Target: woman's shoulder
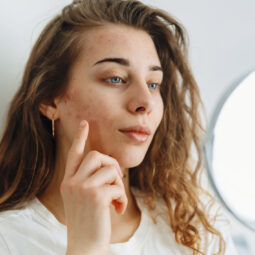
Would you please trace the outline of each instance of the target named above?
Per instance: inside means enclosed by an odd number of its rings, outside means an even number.
[[[33,209],[34,206],[36,206],[36,201],[34,198],[33,200],[20,204],[17,206],[15,208],[0,212],[0,234],[4,239],[8,240],[12,238],[15,238],[29,232],[35,228],[39,228],[38,227],[39,220],[38,217]]]
[[[46,227],[46,228],[53,227],[54,229],[58,228],[65,229],[65,226],[58,222],[54,215],[43,205],[37,197],[36,197],[31,200],[18,205],[17,207],[13,209],[0,212],[0,231],[3,226],[12,225],[16,228],[17,226],[24,225],[24,228],[28,228],[30,226],[40,225]]]
[[[24,235],[24,237],[28,234],[26,230],[27,228],[30,224],[28,219],[31,217],[28,208],[25,206],[20,206],[19,208],[11,209],[4,211],[0,212],[0,250],[5,252],[3,253],[6,254],[15,254],[17,253],[13,252],[15,249],[14,243],[19,243],[20,236]],[[25,238],[23,238],[20,243],[24,242]]]
[[[1,228],[1,227],[6,225],[7,224],[11,224],[18,223],[15,221],[22,221],[23,218],[29,215],[29,211],[27,206],[24,204],[12,209],[10,209],[0,212],[0,230]]]
[[[44,207],[36,197],[33,200],[29,201],[14,209],[5,211],[0,213],[0,251],[4,250],[6,254],[21,254],[20,251],[24,254],[40,254],[64,254],[66,243],[66,232],[64,227],[61,228],[58,224],[56,219]]]

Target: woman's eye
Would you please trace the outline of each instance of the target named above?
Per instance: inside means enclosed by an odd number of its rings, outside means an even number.
[[[119,77],[109,77],[111,78],[107,78],[106,81],[111,83],[116,84],[123,82],[123,80]]]
[[[151,86],[153,90],[156,90],[159,86],[159,84],[157,83],[151,83],[147,85],[150,86]]]

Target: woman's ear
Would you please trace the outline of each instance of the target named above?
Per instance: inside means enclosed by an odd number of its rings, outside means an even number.
[[[40,112],[46,117],[51,120],[55,120],[59,118],[59,112],[57,106],[57,99],[52,100],[54,101],[48,102],[50,101],[45,101],[41,103],[40,102],[39,108]]]

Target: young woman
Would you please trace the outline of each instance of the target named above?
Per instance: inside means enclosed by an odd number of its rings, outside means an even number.
[[[148,6],[140,2],[131,0],[79,0],[69,5],[47,25],[34,46],[27,64],[21,86],[12,101],[0,147],[0,252],[6,255],[31,254],[44,255],[48,254],[87,255],[126,254],[232,254],[236,254],[231,241],[215,218],[215,214],[208,210],[208,200],[202,199],[203,191],[198,180],[201,170],[201,154],[199,150],[202,130],[199,119],[200,96],[197,86],[187,62],[184,28],[166,12]],[[196,148],[196,153],[191,153],[191,148]]]

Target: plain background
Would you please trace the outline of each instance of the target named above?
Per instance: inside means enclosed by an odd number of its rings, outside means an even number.
[[[208,119],[212,116],[215,106],[226,89],[242,76],[255,69],[255,0],[249,0],[148,0],[143,0],[143,2],[162,8],[169,12],[181,22],[187,30],[189,37],[189,56],[192,68],[200,88],[202,98],[206,108]],[[41,30],[51,17],[59,11],[65,5],[71,2],[71,0],[18,0],[6,1],[0,0],[0,7],[0,106],[0,135],[2,132],[3,126],[9,102],[20,84],[25,64],[33,45]],[[233,220],[234,222],[233,236],[245,236],[245,241],[252,245],[252,240],[255,240],[255,234],[245,229]],[[238,239],[236,243],[243,241]]]

